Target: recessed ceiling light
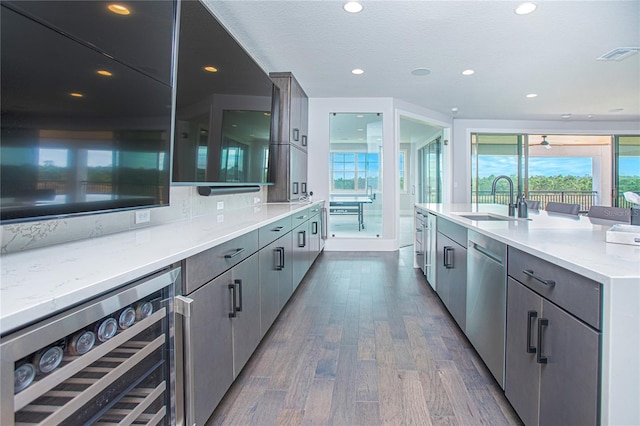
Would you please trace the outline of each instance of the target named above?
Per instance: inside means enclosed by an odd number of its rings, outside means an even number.
[[[104,70],[97,70],[96,73],[102,76],[106,76],[109,77],[113,75],[110,71]]]
[[[116,14],[121,15],[128,15],[132,12],[128,8],[120,4],[111,4],[108,6],[108,10]]]
[[[475,71],[471,69],[467,69],[462,72],[463,75],[468,76],[472,75],[476,72]]]
[[[454,108],[451,108],[452,113],[456,113],[458,112],[458,108],[456,107],[452,107]]]
[[[527,94],[526,97],[529,98],[534,98],[538,96],[538,95],[534,93],[529,93],[531,94]]]
[[[362,128],[358,128],[357,131],[364,131],[364,129]]]
[[[72,97],[80,98],[84,96],[82,93],[76,92],[72,92],[68,94]]]
[[[362,12],[363,8],[362,4],[357,1],[348,1],[343,5],[343,9],[348,12],[351,13],[357,13]]]
[[[364,115],[360,114],[356,115],[357,118],[364,118]]]
[[[529,2],[526,2],[521,4],[515,9],[515,13],[519,15],[523,15],[528,14],[532,12],[536,9],[537,6],[533,3]]]
[[[216,67],[212,66],[205,66],[203,69],[208,72],[214,73],[219,71],[218,70]]]
[[[356,75],[360,75],[364,73],[364,70],[357,68],[355,70],[354,68],[351,72]]]
[[[572,116],[572,114],[568,114],[569,113],[565,114],[562,114],[561,117],[563,119],[570,119]]]
[[[426,68],[417,68],[413,70],[410,73],[416,76],[425,76],[430,74],[431,73],[430,69]]]
[[[623,108],[613,108],[608,111],[610,112],[620,112],[624,110]]]

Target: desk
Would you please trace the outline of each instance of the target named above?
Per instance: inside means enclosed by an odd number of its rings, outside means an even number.
[[[371,204],[373,201],[371,197],[365,196],[330,196],[329,206],[330,204],[330,214],[341,214],[348,215],[352,214],[358,216],[359,231],[365,228],[364,221],[363,208],[364,204]]]

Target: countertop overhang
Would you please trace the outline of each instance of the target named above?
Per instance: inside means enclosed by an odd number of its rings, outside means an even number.
[[[3,335],[82,303],[165,267],[304,209],[315,203],[278,203],[274,204],[259,204],[248,208],[225,210],[202,216],[105,236],[50,246],[1,256],[0,309],[0,333]]]

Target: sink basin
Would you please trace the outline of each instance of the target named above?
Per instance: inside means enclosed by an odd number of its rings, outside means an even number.
[[[471,220],[478,221],[517,221],[518,219],[514,217],[510,217],[492,214],[490,213],[485,213],[472,212],[468,213],[452,213],[458,216]]]

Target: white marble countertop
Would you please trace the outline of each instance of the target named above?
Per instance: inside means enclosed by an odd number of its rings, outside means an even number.
[[[415,204],[420,208],[425,209],[459,224],[477,231],[492,238],[607,285],[615,281],[632,280],[640,285],[640,246],[611,243],[606,243],[606,231],[617,222],[550,213],[544,211],[529,211],[528,220],[490,221],[476,221],[462,217],[455,213],[478,212],[485,212],[507,217],[507,207],[503,205],[485,204]]]
[[[278,203],[274,204],[261,204],[247,208],[219,212],[212,214],[126,232],[4,255],[0,257],[1,270],[0,293],[0,333],[4,334],[83,302],[181,260],[287,216],[310,206],[310,203]]]

